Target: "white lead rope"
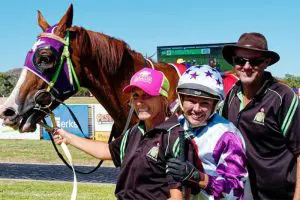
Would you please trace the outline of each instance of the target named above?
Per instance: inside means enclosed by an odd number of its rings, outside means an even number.
[[[77,178],[76,173],[74,168],[71,154],[67,146],[63,141],[61,144],[61,147],[64,153],[68,160],[73,172],[73,188],[71,196],[71,200],[76,200],[77,196]],[[55,118],[53,113],[51,111],[50,116],[50,118],[52,122],[52,125],[53,127],[48,126],[48,125],[41,122],[40,125],[42,125],[45,129],[49,131],[54,132],[55,128],[57,128],[57,126]]]
[[[61,148],[62,147],[64,153],[66,156],[72,169],[73,173],[73,188],[71,196],[71,200],[76,200],[77,194],[77,179],[75,170],[73,166],[72,157],[69,150],[67,146],[63,141],[61,144]]]

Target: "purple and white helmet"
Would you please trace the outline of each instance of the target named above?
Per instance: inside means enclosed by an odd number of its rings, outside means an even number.
[[[224,88],[221,75],[220,74],[217,70],[207,65],[200,65],[198,66],[193,66],[187,69],[184,73],[180,78],[177,87],[177,92],[179,95],[182,94],[194,96],[199,96],[199,97],[215,99],[218,101],[222,101],[224,98]]]

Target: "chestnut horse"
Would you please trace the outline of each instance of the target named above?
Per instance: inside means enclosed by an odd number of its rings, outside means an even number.
[[[174,68],[174,64],[170,64],[148,62],[141,54],[132,50],[124,41],[116,39],[105,34],[91,31],[81,27],[72,26],[73,12],[72,3],[59,23],[51,27],[38,10],[38,23],[43,31],[27,55],[22,73],[11,95],[0,109],[0,118],[4,119],[4,124],[19,129],[20,132],[28,132],[36,130],[36,124],[40,122],[49,112],[55,108],[62,102],[77,92],[80,86],[87,88],[96,98],[114,120],[112,134],[115,138],[121,134],[125,126],[130,107],[128,106],[129,99],[128,95],[123,94],[122,88],[128,84],[132,75],[143,67],[152,67],[163,72],[170,82],[169,103],[173,102],[177,97],[176,92],[176,88],[179,76],[182,70]],[[47,94],[51,93],[50,98]]]
[[[123,94],[122,88],[129,83],[131,76],[137,71],[144,67],[150,67],[151,62],[147,62],[141,54],[132,50],[124,41],[113,38],[104,34],[87,30],[82,27],[72,26],[73,10],[72,4],[57,25],[50,26],[38,10],[38,23],[43,31],[39,36],[37,41],[30,50],[27,55],[22,73],[16,86],[10,96],[0,110],[0,115],[4,120],[4,124],[11,126],[17,129],[21,132],[28,132],[36,130],[36,125],[44,118],[47,113],[47,109],[53,110],[61,102],[68,98],[77,92],[80,86],[87,88],[107,111],[114,120],[114,124],[112,132],[113,136],[115,137],[121,134],[125,125],[130,108],[128,104],[129,100],[129,96]],[[176,98],[175,90],[179,77],[176,70],[172,67],[166,64],[158,63],[154,63],[154,68],[163,72],[170,81],[169,102],[173,102]],[[39,104],[45,103],[44,108],[41,104],[37,106],[37,95]],[[46,95],[45,91],[52,94],[50,96]]]

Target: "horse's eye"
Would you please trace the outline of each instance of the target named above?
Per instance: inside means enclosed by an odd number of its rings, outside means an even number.
[[[44,46],[46,47],[42,47],[38,48],[34,54],[33,58],[33,62],[35,66],[39,71],[43,72],[48,69],[55,67],[56,63],[57,63],[58,55],[57,51],[53,48],[49,46]]]

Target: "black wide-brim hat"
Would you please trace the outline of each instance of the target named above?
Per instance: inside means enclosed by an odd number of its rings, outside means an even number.
[[[236,45],[225,45],[222,50],[222,54],[225,60],[232,65],[233,65],[233,58],[237,49],[245,49],[250,51],[259,52],[261,53],[263,57],[272,59],[271,60],[269,64],[270,65],[271,65],[279,61],[280,57],[276,52],[268,50],[267,40],[266,39],[262,34],[258,33],[244,33],[239,39]]]

